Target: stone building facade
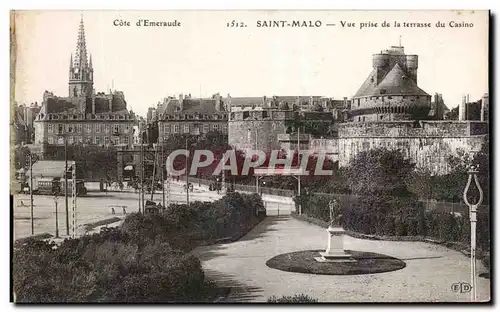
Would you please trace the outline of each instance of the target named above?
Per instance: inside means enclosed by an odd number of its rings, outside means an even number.
[[[437,175],[446,173],[450,171],[447,159],[451,156],[458,156],[460,150],[470,154],[479,151],[488,131],[487,123],[483,122],[467,121],[462,122],[454,121],[421,121],[417,123],[410,121],[399,121],[395,122],[374,122],[346,123],[339,125],[338,149],[339,167],[348,166],[355,156],[361,152],[374,148],[382,147],[401,150],[405,156],[415,162],[417,168],[426,169]]]
[[[20,105],[14,104],[13,115],[14,137],[14,141],[16,145],[23,144],[31,144],[34,140],[35,135],[34,126],[34,121],[39,112],[41,108],[37,102],[26,105],[22,104]]]
[[[181,94],[178,98],[170,97],[166,99],[164,104],[159,106],[157,114],[158,118],[158,139],[161,144],[169,136],[179,134],[201,135],[211,132],[219,132],[223,134],[228,134],[228,114],[224,106],[221,96],[218,94],[213,95],[212,98],[193,98],[189,95],[185,96]]]
[[[39,112],[34,121],[35,135],[35,144],[39,146],[52,145],[64,145],[65,137],[68,145],[77,143],[102,146],[119,145],[129,148],[133,143],[135,114],[127,109],[127,105],[123,92],[115,91],[108,94],[95,92],[93,88],[93,73],[92,58],[87,59],[87,54],[83,18],[80,22],[75,58],[72,54],[69,68],[68,97],[59,97],[48,91],[43,94],[43,101]]]
[[[279,149],[295,149],[297,146],[297,139],[298,129],[300,126],[301,132],[299,140],[300,148],[306,148],[309,144],[309,140],[317,136],[326,135],[333,130],[333,126],[334,120],[331,112],[306,112],[294,111],[283,105],[279,108],[259,107],[231,111],[229,119],[229,144],[237,149],[245,151],[253,149],[268,151]]]
[[[431,96],[417,86],[418,55],[405,55],[403,46],[394,46],[389,49],[373,55],[373,69],[363,84],[352,99],[350,114],[351,121],[381,121],[412,120],[417,116],[426,117],[431,107]]]

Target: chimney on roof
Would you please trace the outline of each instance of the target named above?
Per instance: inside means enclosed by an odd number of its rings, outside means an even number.
[[[215,103],[215,107],[216,111],[222,111],[221,101],[221,97],[218,93],[214,95]]]
[[[184,99],[183,94],[180,94],[179,97],[179,103],[180,111],[183,111],[183,105]]]
[[[462,97],[462,102],[459,106],[459,121],[463,121],[467,119],[465,119],[466,103],[466,97],[464,94]]]
[[[481,121],[486,121],[488,118],[487,112],[488,114],[489,101],[488,94],[484,94],[482,98],[481,99]]]

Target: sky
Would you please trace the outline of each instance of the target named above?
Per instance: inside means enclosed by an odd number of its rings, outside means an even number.
[[[164,97],[190,93],[194,97],[206,97],[218,92],[224,96],[320,95],[340,99],[353,96],[372,70],[372,55],[399,43],[400,37],[406,53],[419,55],[418,85],[429,94],[441,93],[448,108],[457,107],[463,94],[470,94],[470,101],[480,99],[488,90],[488,11],[211,11],[111,11],[17,11],[15,17],[16,61],[14,99],[19,103],[41,102],[43,91],[48,90],[59,96],[68,96],[68,73],[70,54],[75,52],[80,17],[83,13],[88,53],[92,54],[94,70],[94,87],[97,92],[107,92],[111,89],[123,91],[129,108],[142,115]],[[321,27],[294,28],[257,27],[257,22],[270,20],[301,21],[321,21]],[[141,20],[180,22],[181,27],[136,27],[136,21]],[[430,28],[394,27],[394,21],[401,23],[432,23]],[[449,22],[472,22],[473,27],[450,28]],[[232,20],[244,23],[247,27],[226,27]],[[114,26],[114,20],[130,21],[130,26]],[[377,27],[360,28],[360,23],[377,23]],[[341,21],[355,23],[355,27],[342,27]],[[443,22],[447,27],[437,29],[436,22]],[[380,27],[385,20],[392,27]]]

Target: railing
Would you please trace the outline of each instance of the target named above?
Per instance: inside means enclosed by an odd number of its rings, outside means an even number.
[[[433,210],[438,212],[455,213],[459,213],[467,216],[469,210],[468,206],[464,203],[460,202],[451,202],[432,200],[418,200],[423,203],[423,205],[426,211],[430,211]],[[362,195],[346,194],[322,193],[315,193],[313,194],[330,197],[334,197],[342,201],[349,201],[353,199],[363,197]],[[478,208],[481,209],[488,210],[490,205],[482,205]]]
[[[426,211],[434,210],[438,212],[457,213],[467,215],[469,210],[468,206],[464,203],[458,202],[451,202],[431,200],[420,200],[423,204]],[[295,190],[279,189],[259,186],[259,191],[263,194],[293,198],[296,194]],[[349,201],[355,198],[360,198],[363,196],[351,194],[321,193],[315,193],[313,194],[330,197],[334,197],[342,201]],[[239,191],[255,193],[256,190],[255,185],[249,184],[250,185],[234,184],[234,190]],[[199,184],[208,185],[214,182],[213,180],[209,180],[191,177],[190,176],[189,181],[194,184]],[[489,205],[481,205],[479,209],[489,210]],[[226,180],[227,185],[229,185],[231,181]],[[185,180],[185,177],[180,177],[180,180]]]
[[[279,189],[259,186],[259,192],[262,192],[262,194],[270,195],[287,197],[291,197],[295,196],[295,192],[293,190]],[[254,193],[256,192],[255,184],[243,185],[245,184],[234,184],[234,188],[236,191],[240,191]],[[189,181],[194,184],[209,185],[215,181],[209,180],[192,177],[189,177]],[[178,179],[185,181],[185,177],[183,176]],[[227,185],[231,184],[230,180],[226,180]]]

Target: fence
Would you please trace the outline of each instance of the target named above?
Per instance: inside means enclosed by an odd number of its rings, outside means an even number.
[[[469,214],[469,207],[465,203],[461,202],[459,203],[455,202],[451,202],[431,200],[418,200],[423,203],[423,205],[426,211],[431,211],[451,213],[459,213],[465,215]],[[356,198],[361,198],[361,195],[347,194],[321,193],[313,193],[317,195],[330,197],[335,198],[341,201],[346,201],[348,202]],[[478,209],[486,211],[490,210],[489,209],[489,205],[480,205]]]
[[[295,196],[295,192],[292,190],[263,187],[259,186],[259,192],[268,195],[280,196],[285,197],[291,197]],[[257,191],[255,185],[249,184],[250,185],[238,184],[234,184],[234,191],[240,191],[254,193]],[[215,181],[209,180],[191,177],[189,177],[189,181],[194,184],[209,185]],[[183,175],[179,180],[185,181],[185,177]],[[231,183],[228,181],[225,182],[229,185]]]
[[[420,200],[423,204],[426,211],[434,210],[438,212],[455,213],[459,213],[467,216],[469,210],[468,206],[462,202],[451,202],[431,200]],[[265,187],[259,187],[259,191],[263,194],[286,197],[293,197],[297,194],[294,190],[280,189]],[[342,201],[349,201],[356,197],[360,197],[362,196],[351,194],[319,193],[313,193],[318,195],[334,197]],[[234,184],[234,188],[236,191],[251,192],[256,192],[256,188],[255,185]],[[189,177],[190,183],[209,185],[215,181],[209,180]],[[482,205],[478,208],[481,210],[489,210],[489,205]],[[180,177],[181,180],[185,180],[185,177]]]

